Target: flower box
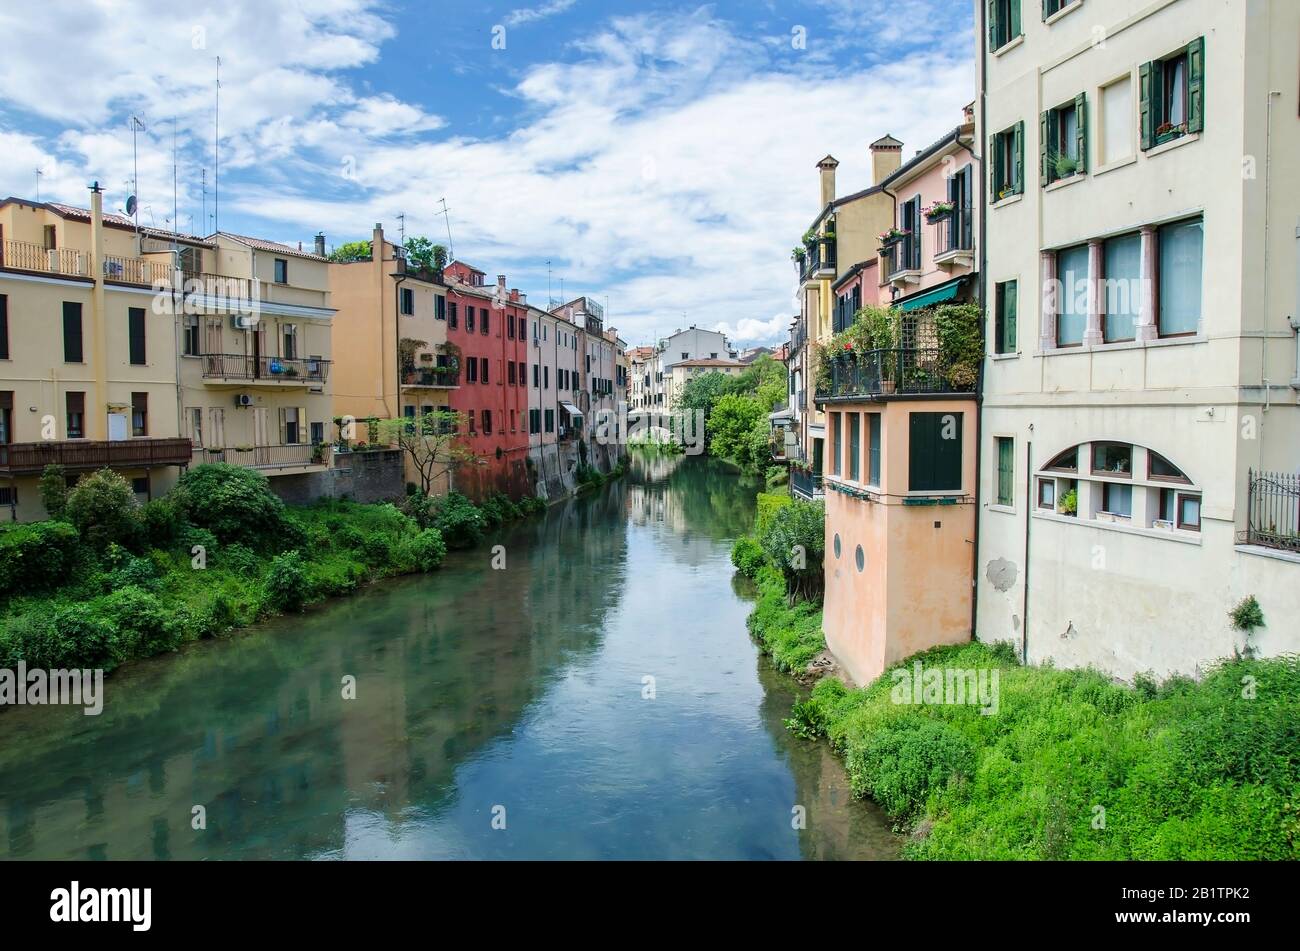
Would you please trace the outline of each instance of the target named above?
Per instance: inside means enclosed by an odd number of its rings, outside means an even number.
[[[955,208],[952,202],[937,201],[923,208],[922,212],[928,223],[935,223],[949,218],[954,212]]]

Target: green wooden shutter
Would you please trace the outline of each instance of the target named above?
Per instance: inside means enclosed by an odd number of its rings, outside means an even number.
[[[1024,0],[1012,0],[1009,4],[1009,29],[1007,30],[1006,37],[1008,42],[1013,39],[1021,35],[1022,31],[1021,16],[1021,5]]]
[[[1004,286],[1004,319],[1005,329],[1004,352],[1013,353],[1017,351],[1017,319],[1018,297],[1018,281],[1009,281]]]
[[[1001,174],[1002,160],[1001,151],[998,146],[999,142],[999,134],[992,134],[989,140],[989,162],[990,174],[989,203],[996,202],[999,197],[998,193],[1001,180]]]
[[[1013,157],[1014,166],[1013,171],[1013,191],[1017,194],[1023,193],[1025,181],[1024,170],[1024,121],[1020,120],[1014,128]]]
[[[1152,80],[1157,64],[1150,62],[1139,65],[1139,102],[1141,150],[1148,150],[1153,146],[1155,123],[1153,96],[1153,84]]]
[[[987,11],[989,49],[994,50],[999,47],[998,39],[999,29],[999,13],[997,0],[987,0]]]
[[[1088,163],[1087,107],[1086,93],[1080,93],[1075,99],[1077,153],[1078,157],[1078,172],[1082,173],[1087,171]]]
[[[1188,47],[1188,133],[1202,132],[1204,115],[1204,36],[1192,41]]]
[[[1050,16],[1052,11],[1049,9],[1051,5],[1051,0],[1042,0],[1042,18],[1044,21]]]
[[[1040,114],[1040,187],[1046,186],[1051,180],[1049,173],[1049,150],[1050,110]]]
[[[909,491],[954,491],[961,489],[962,413],[911,413],[909,421]],[[952,438],[944,439],[944,431],[951,417]]]

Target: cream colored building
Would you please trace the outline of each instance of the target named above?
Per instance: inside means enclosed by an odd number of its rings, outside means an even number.
[[[1032,664],[1091,665],[1116,674],[1191,672],[1242,649],[1274,654],[1300,649],[1300,527],[1296,494],[1300,461],[1296,319],[1300,249],[1299,5],[1289,0],[1076,0],[1072,3],[983,0],[975,4],[985,75],[978,140],[986,147],[985,260],[982,269],[989,315],[983,401],[976,630],[984,641],[1010,640]],[[1248,596],[1257,597],[1267,623],[1250,638],[1229,623],[1228,612]]]
[[[748,366],[737,360],[702,358],[682,361],[675,363],[668,372],[666,389],[668,407],[676,408],[688,382],[704,374],[716,372],[731,377],[739,376]]]
[[[90,209],[10,198],[0,204],[0,319],[0,500],[18,520],[43,518],[36,481],[47,463],[62,464],[70,477],[107,466],[123,472],[142,500],[167,491],[187,464],[217,460],[256,467],[270,476],[324,470],[329,456],[314,445],[325,441],[332,415],[328,387],[331,311],[324,258],[283,245],[224,233],[206,239],[135,226],[130,219],[102,212],[102,193],[92,188]]]

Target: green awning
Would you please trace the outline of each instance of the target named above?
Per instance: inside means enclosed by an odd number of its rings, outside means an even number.
[[[962,276],[948,282],[894,304],[894,306],[903,311],[908,311],[922,308],[953,299],[957,294],[965,278]]]

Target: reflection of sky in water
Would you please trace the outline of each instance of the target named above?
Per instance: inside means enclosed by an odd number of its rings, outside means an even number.
[[[796,741],[780,724],[794,698],[789,684],[759,658],[743,624],[749,605],[734,592],[729,540],[750,523],[755,486],[706,460],[657,460],[647,485],[634,470],[627,483],[562,506],[506,535],[508,570],[486,571],[487,549],[457,556],[437,576],[399,580],[300,617],[275,621],[243,635],[130,668],[109,679],[105,715],[76,719],[52,708],[6,713],[0,731],[23,730],[24,744],[0,743],[0,856],[144,858],[742,858],[869,857],[894,854],[897,846],[875,809],[849,801],[842,771],[823,745]],[[210,828],[200,834],[189,829],[190,807],[198,801],[207,805]],[[339,677],[357,675],[358,699],[339,700]],[[795,803],[808,808],[808,831],[790,828]],[[505,806],[505,831],[492,829],[493,806]],[[655,699],[642,699],[644,677],[654,677]]]

